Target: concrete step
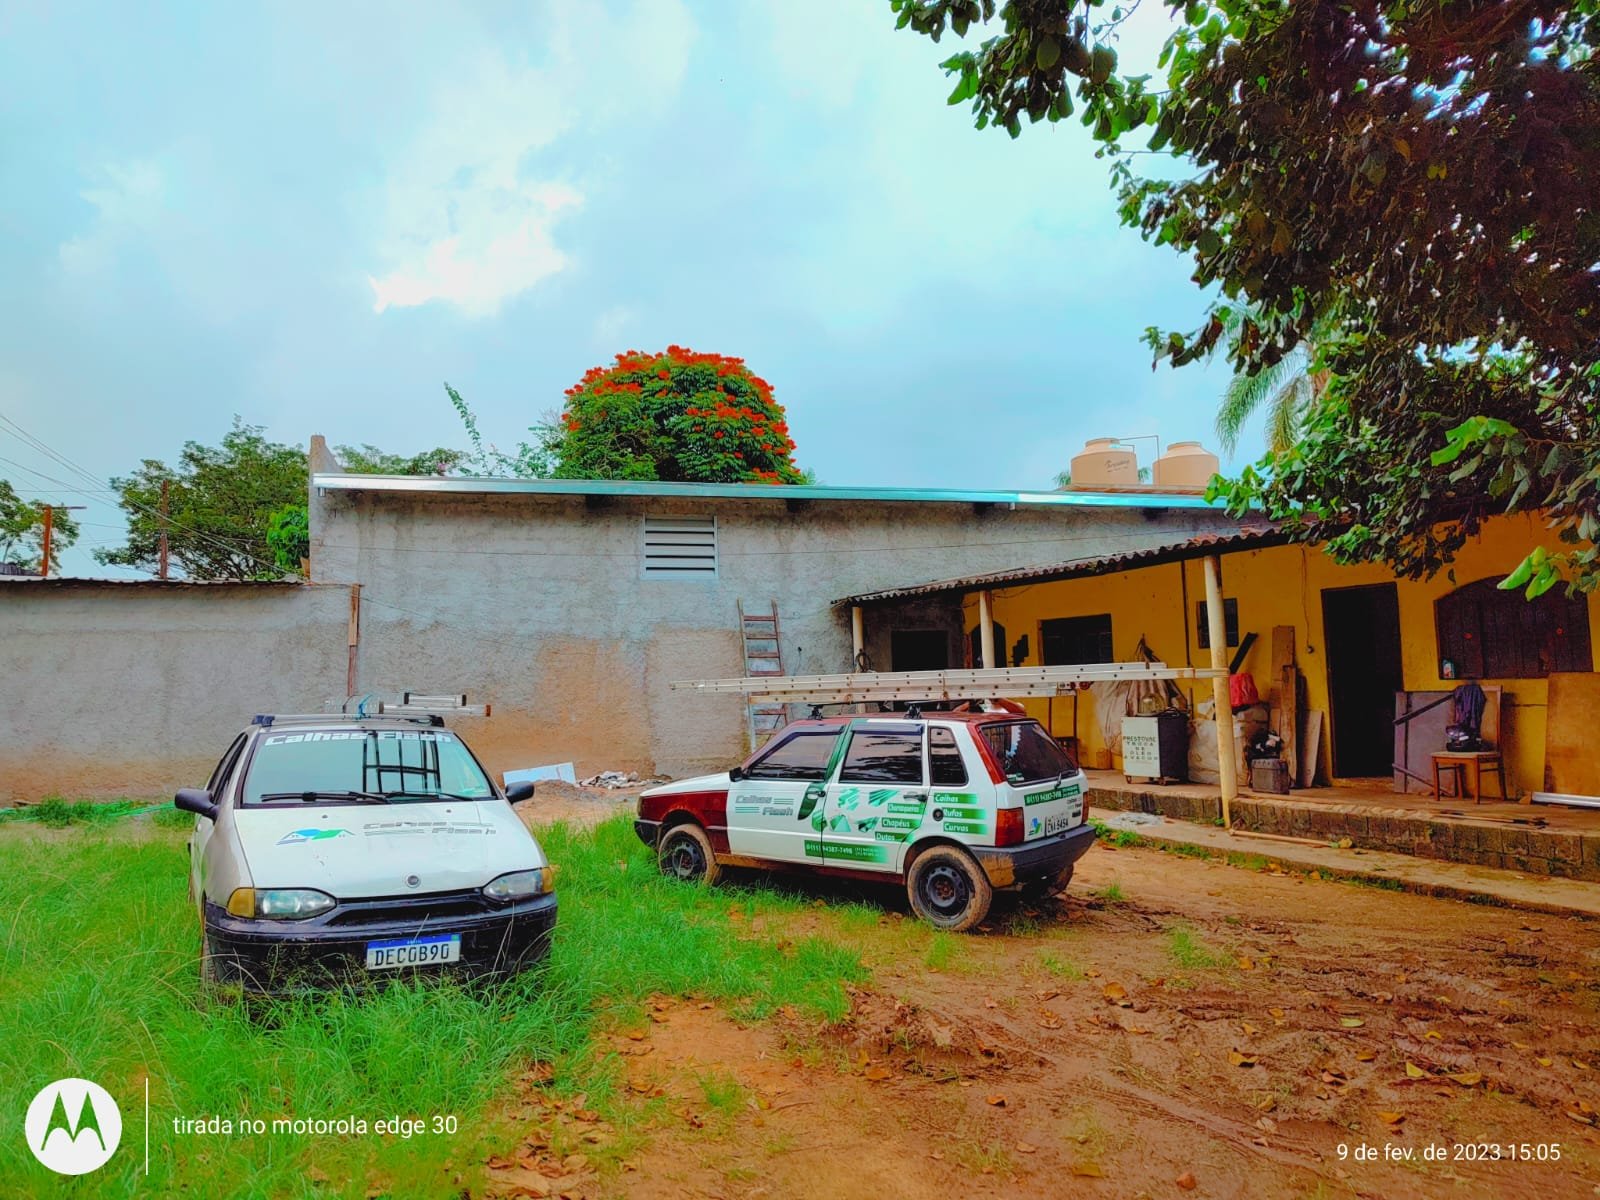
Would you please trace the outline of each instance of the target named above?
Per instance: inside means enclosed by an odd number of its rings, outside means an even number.
[[[1600,920],[1600,888],[1591,883],[1420,858],[1407,854],[1293,842],[1141,813],[1103,811],[1092,815],[1114,832],[1125,829],[1146,844],[1222,859],[1241,867],[1319,873],[1332,878],[1349,879],[1393,890]],[[1104,839],[1095,852],[1115,847],[1114,840]]]
[[[1256,795],[1242,795],[1231,804],[1230,813],[1235,828],[1332,844],[1348,839],[1352,848],[1396,853],[1553,878],[1600,882],[1600,832],[1546,827],[1537,807],[1525,806],[1528,816],[1508,819],[1426,812],[1377,805]],[[1220,797],[1197,789],[1113,788],[1090,786],[1086,795],[1091,808],[1139,811],[1210,827],[1220,815]]]

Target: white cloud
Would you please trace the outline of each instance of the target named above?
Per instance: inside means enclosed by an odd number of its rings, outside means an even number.
[[[155,163],[142,159],[122,164],[108,164],[103,168],[101,185],[82,190],[79,195],[96,209],[95,216],[89,228],[58,246],[58,259],[63,269],[72,275],[88,275],[103,271],[113,263],[121,244],[126,237],[148,231],[158,218],[164,206],[165,192],[165,175]]]
[[[634,317],[633,311],[625,305],[614,305],[601,312],[595,320],[593,332],[594,341],[599,345],[617,348],[617,344],[624,328],[632,322]]]
[[[513,60],[497,48],[447,73],[451,82],[435,95],[428,121],[388,170],[377,254],[387,268],[369,276],[376,312],[444,301],[471,316],[493,316],[508,301],[571,265],[554,234],[560,218],[583,205],[584,193],[552,159],[560,140],[603,119],[639,120],[659,111],[681,80],[696,32],[680,0],[640,0],[618,19],[596,6],[553,16],[548,61],[537,65]]]

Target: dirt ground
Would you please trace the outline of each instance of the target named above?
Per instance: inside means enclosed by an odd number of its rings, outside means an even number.
[[[658,999],[643,1027],[610,1034],[638,1114],[619,1130],[577,1104],[560,1105],[527,1079],[517,1109],[528,1133],[491,1164],[496,1195],[914,1198],[930,1195],[1164,1197],[1586,1197],[1600,1194],[1600,928],[1593,924],[1101,845],[1084,860],[1070,894],[1044,909],[1004,908],[975,936],[928,935],[892,889],[849,892],[882,909],[874,921],[844,920],[824,884],[806,917],[760,936],[826,933],[857,948],[873,974],[844,1023],[821,1027],[790,1014],[749,1026],[695,999]],[[608,1144],[626,1149],[621,1169],[592,1170],[583,1151]],[[626,806],[626,799],[573,800],[595,814]]]

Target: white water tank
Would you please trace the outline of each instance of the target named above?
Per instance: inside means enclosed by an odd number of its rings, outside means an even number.
[[[1131,488],[1139,486],[1137,455],[1133,449],[1118,445],[1113,438],[1098,438],[1087,441],[1084,451],[1071,459],[1071,487],[1076,490],[1094,490],[1100,488]]]
[[[1157,459],[1153,467],[1152,482],[1157,488],[1181,488],[1202,493],[1221,466],[1218,457],[1204,448],[1199,441],[1182,441],[1171,443],[1164,454]]]

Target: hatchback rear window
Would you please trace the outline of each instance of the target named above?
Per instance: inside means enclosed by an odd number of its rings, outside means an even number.
[[[1009,782],[1014,784],[1040,781],[1076,771],[1076,763],[1038,723],[1030,721],[985,725],[978,731]]]

